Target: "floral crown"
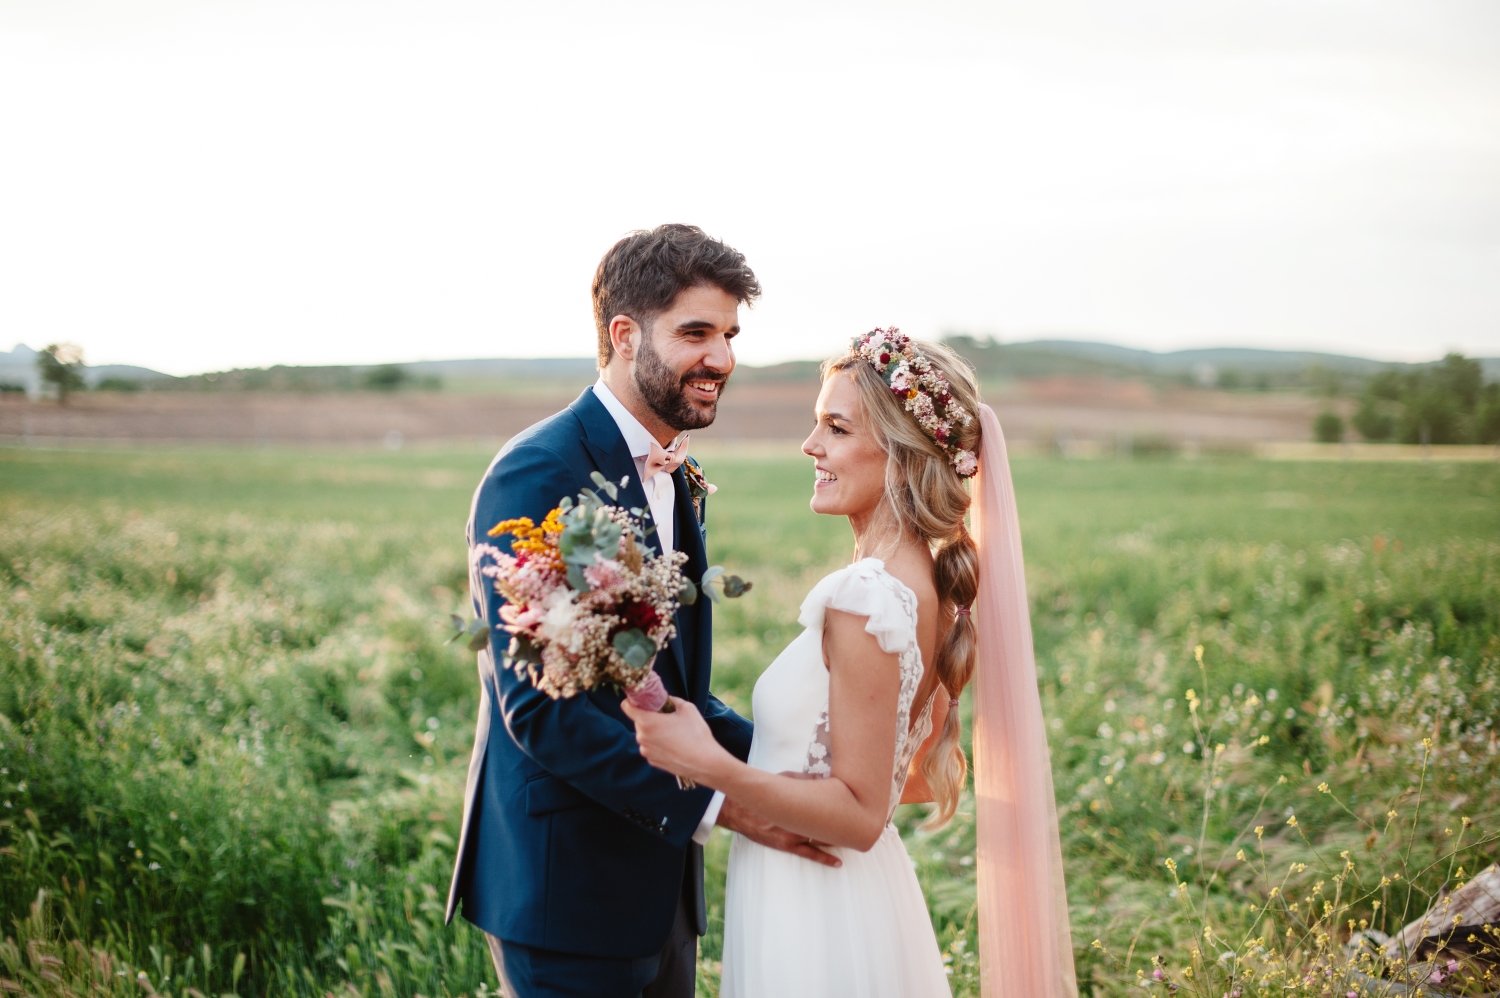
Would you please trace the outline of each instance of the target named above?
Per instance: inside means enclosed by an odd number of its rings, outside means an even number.
[[[979,467],[976,454],[959,446],[951,437],[954,428],[969,425],[973,416],[953,398],[948,381],[939,369],[917,350],[912,340],[894,328],[878,328],[853,340],[851,352],[872,365],[924,431],[947,453],[960,478],[972,477]]]

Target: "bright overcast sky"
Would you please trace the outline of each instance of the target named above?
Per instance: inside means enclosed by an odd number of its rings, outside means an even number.
[[[177,373],[238,366],[592,353],[588,284],[600,254],[625,231],[668,221],[695,222],[746,252],[767,293],[743,318],[740,358],[753,363],[823,355],[877,323],[928,337],[956,329],[1012,339],[1067,335],[1156,349],[1219,345],[1318,349],[1395,359],[1431,359],[1447,348],[1500,356],[1500,6],[1492,0],[1183,0],[869,3],[465,2],[458,0],[0,0],[0,342],[79,341],[92,362],[133,362]]]

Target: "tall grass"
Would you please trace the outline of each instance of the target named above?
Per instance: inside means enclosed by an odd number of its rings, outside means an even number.
[[[481,995],[496,987],[481,937],[460,923],[440,925],[476,702],[472,657],[442,642],[441,619],[463,605],[463,553],[458,530],[486,456],[477,452],[378,454],[188,451],[140,454],[0,453],[0,938],[0,977],[33,994]],[[1161,992],[1323,994],[1351,931],[1400,928],[1439,889],[1493,861],[1500,799],[1493,720],[1500,705],[1500,552],[1496,470],[1188,463],[1070,465],[1017,462],[1044,705],[1050,722],[1080,978],[1085,994]],[[799,460],[708,460],[717,495],[708,533],[716,558],[756,579],[753,596],[723,607],[716,621],[715,690],[747,713],[755,676],[796,633],[796,607],[814,580],[847,557],[847,528],[805,512],[807,470]],[[977,994],[971,805],[945,831],[919,833],[920,807],[899,814],[959,994]],[[726,836],[709,845],[711,930],[702,947],[701,994],[716,994]]]
[[[411,546],[401,528],[363,529],[330,521],[290,526],[238,517],[149,516],[12,508],[0,530],[0,671],[0,832],[7,840],[0,903],[8,913],[25,912],[42,889],[70,934],[147,970],[160,990],[176,978],[206,991],[318,992],[328,977],[433,994],[473,991],[490,979],[486,953],[473,932],[442,930],[438,890],[449,868],[474,702],[470,667],[442,644],[430,621],[455,600],[453,553]]]

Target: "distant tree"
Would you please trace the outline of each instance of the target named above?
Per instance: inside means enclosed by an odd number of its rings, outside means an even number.
[[[49,345],[37,355],[36,363],[42,381],[56,386],[59,404],[65,404],[70,392],[84,389],[85,383],[81,373],[83,366],[83,351],[78,345],[67,343]]]
[[[1368,384],[1366,391],[1369,396],[1386,401],[1396,402],[1400,400],[1405,389],[1405,381],[1397,371],[1387,370],[1374,376]]]
[[[1339,415],[1331,411],[1324,411],[1315,418],[1314,425],[1314,437],[1318,442],[1327,443],[1337,443],[1343,441],[1344,429],[1344,421]]]
[[[378,367],[366,372],[363,379],[365,387],[376,390],[385,391],[396,391],[415,379],[400,365],[389,364]]]
[[[142,382],[137,379],[117,377],[109,377],[101,380],[95,387],[95,391],[137,392],[142,389]]]
[[[1387,409],[1392,405],[1371,392],[1367,391],[1363,397],[1361,403],[1352,420],[1353,426],[1367,442],[1384,442],[1390,440],[1394,433],[1395,427],[1395,418]]]
[[[1475,423],[1476,437],[1479,443],[1488,444],[1500,444],[1500,383],[1492,383],[1483,387],[1482,394],[1482,401],[1479,406]]]
[[[1240,372],[1234,369],[1227,369],[1220,372],[1218,376],[1218,387],[1231,390],[1236,389],[1241,387],[1243,383],[1243,378]]]
[[[1493,436],[1500,439],[1500,386],[1485,386],[1480,362],[1451,352],[1440,363],[1402,373],[1394,370],[1383,371],[1368,380],[1352,424],[1366,440],[1379,441],[1393,439],[1410,444],[1450,444],[1484,442]],[[1493,416],[1489,406],[1495,398]]]
[[[1436,385],[1427,384],[1420,393],[1404,399],[1402,412],[1397,424],[1397,437],[1399,442],[1409,444],[1455,444],[1465,442],[1463,414],[1456,398]]]
[[[1477,360],[1465,358],[1462,354],[1448,353],[1432,376],[1439,390],[1451,396],[1460,412],[1471,413],[1475,410],[1483,384],[1483,375],[1481,365]]]
[[[1331,398],[1340,395],[1341,379],[1338,373],[1320,364],[1313,364],[1304,372],[1304,381],[1315,394]]]

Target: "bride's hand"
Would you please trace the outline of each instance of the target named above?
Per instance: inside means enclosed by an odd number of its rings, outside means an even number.
[[[713,786],[705,764],[724,753],[693,703],[674,696],[670,698],[675,710],[671,713],[652,712],[635,707],[626,699],[620,707],[635,725],[635,735],[643,757],[654,767],[694,781],[700,785]]]

